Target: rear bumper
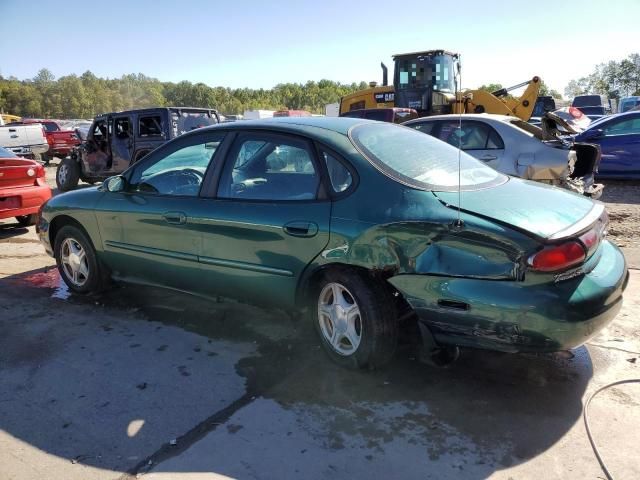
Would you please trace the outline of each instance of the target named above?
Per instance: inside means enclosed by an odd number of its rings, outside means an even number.
[[[7,189],[0,191],[0,219],[33,214],[38,212],[40,206],[52,197],[50,186],[46,185],[37,185],[12,189]]]
[[[41,144],[24,146],[6,147],[5,148],[20,156],[46,153],[49,149],[49,143],[46,144]]]
[[[498,281],[418,275],[399,275],[389,280],[403,295],[416,312],[420,320],[428,326],[438,343],[488,349],[509,352],[549,352],[569,349],[581,345],[614,319],[622,305],[622,294],[627,285],[629,275],[624,257],[618,248],[606,241],[602,243],[602,254],[596,267],[587,274],[555,284],[530,284],[526,282]]]

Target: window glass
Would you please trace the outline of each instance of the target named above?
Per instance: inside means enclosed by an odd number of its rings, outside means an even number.
[[[139,118],[139,136],[141,137],[160,136],[162,133],[162,124],[160,115],[155,115],[153,116],[144,116]]]
[[[312,155],[305,142],[295,140],[287,141],[268,137],[258,138],[254,137],[242,140],[239,146],[234,149],[225,167],[219,187],[218,196],[222,198],[229,198],[253,200],[309,200],[315,198],[319,184],[319,178],[312,159]]]
[[[334,192],[339,193],[348,189],[351,185],[353,181],[352,176],[348,169],[339,161],[335,157],[328,153],[323,151],[321,154],[326,164],[332,188],[333,188]]]
[[[631,118],[616,122],[613,124],[604,128],[603,130],[606,135],[617,135],[636,134],[640,133],[640,116],[635,118]]]
[[[221,134],[205,138],[201,136],[195,137],[186,143],[181,142],[172,146],[172,148],[157,151],[153,154],[135,170],[129,181],[129,191],[168,195],[185,196],[197,196],[206,171],[214,156],[223,138]]]
[[[461,131],[459,128],[460,124],[458,120],[441,122],[441,128],[439,134],[439,138],[453,146],[458,147],[459,144],[463,150],[501,149],[505,147],[502,140],[495,130],[487,124],[479,122],[463,121]]]
[[[129,118],[125,117],[126,118],[117,118],[114,123],[115,133],[115,137],[121,139],[125,139],[129,137],[130,133],[130,123]]]
[[[353,142],[373,165],[392,179],[418,189],[451,191],[457,189],[459,176],[461,190],[471,190],[500,184],[507,181],[508,177],[494,170],[467,154],[428,135],[424,135],[416,130],[388,123],[372,123],[355,126],[350,133],[350,137]]]
[[[389,110],[383,109],[376,109],[374,110],[365,111],[364,118],[371,120],[382,121],[387,121],[388,117],[390,116],[389,114]]]
[[[413,128],[423,133],[430,134],[432,134],[432,132],[436,123],[434,122],[423,122],[419,123],[412,123],[407,127]]]

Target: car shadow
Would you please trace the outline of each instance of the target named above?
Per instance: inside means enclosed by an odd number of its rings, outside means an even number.
[[[0,240],[6,239],[18,236],[25,234],[29,232],[28,228],[21,225],[16,221],[11,222],[11,219],[4,219],[0,221]]]
[[[379,456],[387,462],[415,461],[421,477],[450,478],[452,462],[464,466],[463,478],[484,478],[501,469],[533,459],[558,442],[581,417],[583,396],[594,370],[587,350],[582,347],[570,354],[528,355],[465,349],[457,362],[444,369],[421,364],[410,341],[402,344],[390,365],[378,371],[352,371],[337,366],[328,359],[309,320],[303,315],[264,309],[224,299],[205,299],[149,287],[122,284],[98,296],[71,295],[54,270],[36,270],[0,279],[0,299],[6,306],[13,298],[30,298],[30,302],[0,318],[0,359],[4,369],[0,370],[0,429],[47,454],[95,467],[136,473],[153,458],[153,464],[173,457],[212,432],[229,435],[232,429],[221,427],[234,413],[249,409],[255,399],[272,401],[280,414],[295,417],[299,435],[309,435],[328,460],[341,456]],[[289,451],[283,443],[253,430],[245,423],[242,446],[218,461],[216,473],[233,476],[235,466],[249,450],[262,453],[251,461],[259,465],[263,458],[300,458],[306,450]],[[224,387],[223,376],[242,379],[242,402],[233,397],[212,400]],[[270,424],[271,434],[280,439],[291,435],[292,424],[279,424],[277,414]],[[153,426],[143,435],[131,436],[131,422],[137,419]],[[184,347],[185,339],[199,346],[189,348],[188,361],[171,353]],[[184,465],[181,472],[207,471],[200,461]],[[187,424],[171,423],[185,415],[185,406],[194,416]],[[394,457],[391,445],[404,447],[404,456]],[[169,440],[180,436],[181,448],[169,447]],[[437,469],[447,466],[449,474],[440,476]],[[37,376],[38,371],[49,374],[50,381]],[[245,352],[235,358],[235,349]],[[90,352],[80,360],[74,356]]]

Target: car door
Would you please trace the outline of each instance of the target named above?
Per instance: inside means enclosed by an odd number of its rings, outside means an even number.
[[[307,138],[256,131],[239,133],[227,155],[214,196],[208,202],[209,217],[202,224],[202,255],[200,260],[204,274],[199,286],[204,293],[217,293],[261,303],[288,306],[294,303],[297,283],[306,266],[321,252],[328,242],[331,206],[321,181],[321,169],[312,143]]]
[[[111,169],[115,172],[122,172],[129,167],[130,161],[134,146],[134,141],[131,115],[113,117],[113,123],[111,140],[112,162]]]
[[[614,176],[619,177],[636,176],[640,176],[640,115],[634,115],[610,121],[601,126],[602,133],[599,138],[586,140],[596,142],[601,146],[602,152],[601,161],[599,167],[599,173],[604,176]]]
[[[203,219],[207,214],[199,197],[201,186],[205,177],[215,163],[218,149],[224,137],[224,132],[201,132],[197,134],[187,135],[157,150],[127,172],[126,189],[122,192],[107,192],[97,205],[97,214],[106,262],[117,277],[186,290],[195,290],[200,272],[198,258],[200,254],[202,236],[200,228]]]

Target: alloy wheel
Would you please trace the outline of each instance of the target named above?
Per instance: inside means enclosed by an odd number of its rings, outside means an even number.
[[[66,238],[61,245],[60,256],[60,260],[65,273],[68,279],[77,287],[82,287],[88,281],[90,273],[89,266],[85,250],[79,242],[72,238]]]
[[[320,293],[318,301],[318,319],[322,335],[336,353],[345,356],[355,353],[359,346],[362,338],[363,326],[360,309],[355,299],[348,289],[339,283],[327,283]]]

